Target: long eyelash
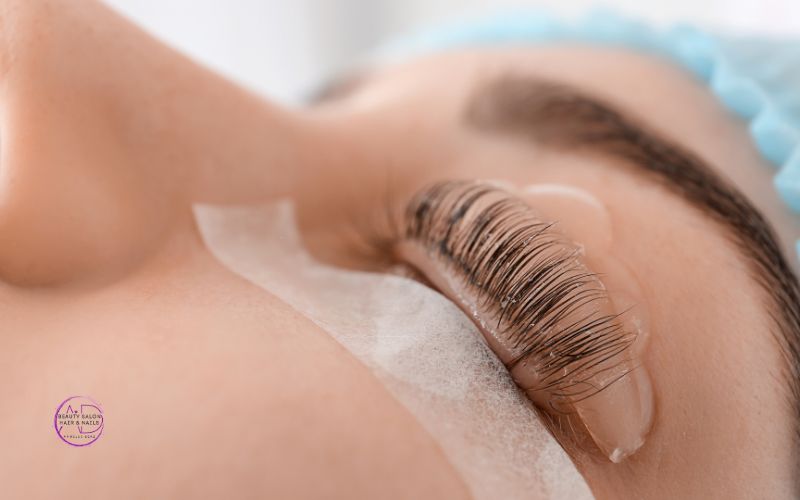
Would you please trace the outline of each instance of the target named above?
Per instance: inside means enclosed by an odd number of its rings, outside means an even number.
[[[416,195],[408,205],[400,221],[390,224],[398,231],[387,239],[416,241],[424,246],[441,264],[448,266],[474,296],[478,310],[492,319],[495,332],[514,348],[516,354],[506,367],[531,364],[539,375],[537,387],[522,388],[528,391],[546,391],[554,408],[560,400],[575,401],[589,397],[604,389],[591,382],[599,373],[612,369],[608,363],[629,348],[636,335],[623,329],[619,314],[605,316],[591,306],[608,295],[596,275],[580,264],[580,251],[576,246],[568,243],[552,228],[553,224],[536,220],[527,206],[495,187],[472,181],[450,181],[433,185]],[[391,245],[385,237],[379,243],[382,249]]]

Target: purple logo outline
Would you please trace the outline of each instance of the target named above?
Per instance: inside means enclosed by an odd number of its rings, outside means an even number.
[[[87,396],[71,396],[63,401],[59,404],[54,415],[54,427],[59,438],[70,446],[79,447],[89,446],[99,439],[103,432],[105,421],[102,408],[98,402]],[[93,431],[88,432],[84,432],[81,425],[77,425],[78,433],[85,435],[97,433],[95,437],[86,443],[78,444],[69,441],[62,436],[61,431],[64,426],[58,427],[58,416],[65,404],[66,404],[74,399],[80,399],[93,403],[91,404],[80,403],[80,413],[71,407],[73,405],[67,405],[67,413],[84,415],[84,408],[92,408],[96,410],[100,418],[100,423],[98,428]]]

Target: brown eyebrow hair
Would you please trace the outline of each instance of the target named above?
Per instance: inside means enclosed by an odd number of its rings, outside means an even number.
[[[622,160],[682,198],[718,223],[748,262],[751,276],[765,293],[767,310],[774,324],[771,330],[785,361],[782,371],[789,383],[790,391],[788,401],[796,413],[795,436],[800,444],[800,288],[797,278],[781,252],[775,233],[764,217],[741,192],[715,172],[704,160],[686,149],[659,136],[606,103],[565,85],[527,76],[504,75],[480,87],[465,108],[464,120],[468,125],[484,131],[509,133],[543,146],[585,154],[598,154]]]

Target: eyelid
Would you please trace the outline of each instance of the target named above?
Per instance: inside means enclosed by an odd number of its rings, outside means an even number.
[[[622,311],[616,311],[604,284],[584,265],[580,247],[554,230],[553,224],[542,220],[523,202],[495,186],[477,182],[453,181],[435,185],[418,193],[408,205],[401,227],[402,235],[393,249],[396,255],[419,271],[442,292],[461,307],[480,328],[490,347],[507,367],[518,384],[538,407],[554,415],[577,414],[596,445],[610,460],[617,462],[640,447],[652,421],[652,395],[646,370],[640,365],[633,347],[639,334],[622,320]]]

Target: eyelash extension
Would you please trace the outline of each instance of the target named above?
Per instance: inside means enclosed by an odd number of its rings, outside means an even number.
[[[554,223],[538,220],[530,207],[499,188],[475,181],[446,181],[424,189],[411,199],[399,221],[391,222],[394,234],[378,244],[385,250],[400,241],[413,242],[422,246],[431,258],[457,279],[459,288],[474,297],[475,317],[485,318],[483,326],[511,349],[511,356],[503,361],[510,371],[520,365],[533,369],[537,376],[535,386],[522,387],[539,405],[544,401],[553,410],[564,414],[569,405],[592,396],[610,385],[606,383],[600,387],[592,381],[602,373],[613,371],[616,366],[608,364],[633,345],[637,334],[624,330],[619,314],[605,314],[597,304],[609,297],[597,275],[587,270],[580,260],[581,248],[569,242],[554,229]],[[612,383],[626,374],[614,372]]]

